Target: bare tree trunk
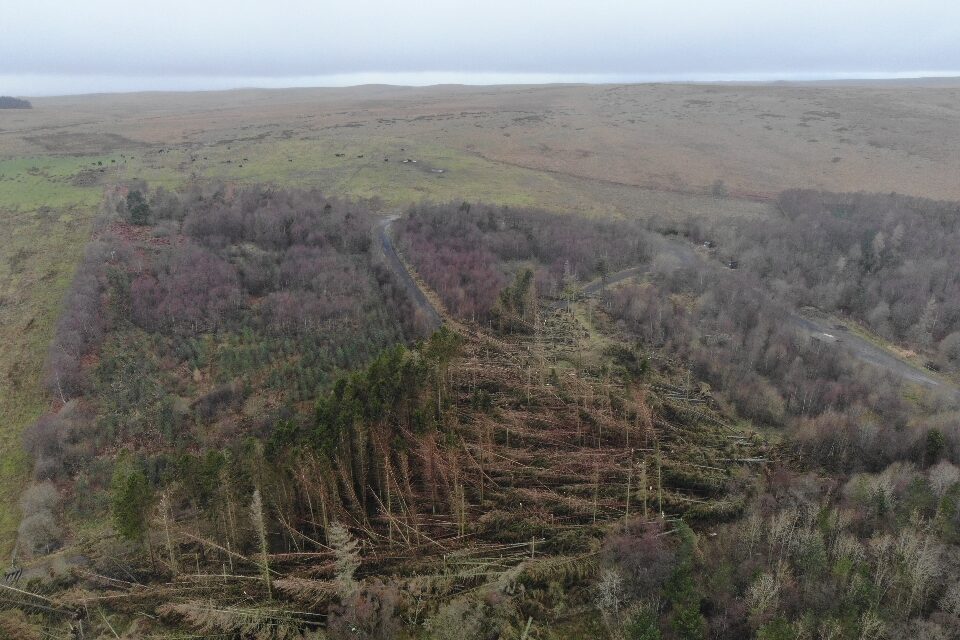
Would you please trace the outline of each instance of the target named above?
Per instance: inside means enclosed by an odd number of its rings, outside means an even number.
[[[655,442],[656,451],[657,477],[658,503],[658,507],[661,517],[664,517],[663,500],[662,473],[662,467],[658,438]]]
[[[599,463],[596,462],[594,472],[594,485],[593,508],[593,515],[592,520],[594,524],[596,523],[598,506],[599,478]]]
[[[171,572],[174,578],[178,573],[178,568],[177,555],[172,540],[170,531],[169,512],[169,505],[168,496],[165,492],[161,497],[160,505],[160,509],[162,524],[164,529],[166,545],[170,563]]]
[[[647,484],[646,463],[645,460],[641,462],[641,471],[640,484],[642,500],[642,512],[645,520],[648,516],[648,500],[647,493],[648,489]]]

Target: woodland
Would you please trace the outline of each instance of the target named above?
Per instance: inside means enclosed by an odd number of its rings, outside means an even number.
[[[108,191],[88,250],[74,278],[49,352],[46,381],[52,409],[28,430],[24,444],[33,464],[32,481],[22,496],[17,554],[28,568],[0,615],[0,631],[17,638],[74,637],[384,638],[877,639],[903,635],[932,640],[960,635],[960,429],[956,396],[918,387],[796,331],[794,309],[808,306],[849,316],[888,340],[916,346],[946,371],[956,370],[960,288],[949,258],[957,252],[956,204],[880,195],[786,192],[776,201],[783,220],[721,229],[700,221],[598,220],[547,211],[461,202],[411,206],[392,226],[402,260],[445,321],[435,332],[374,240],[379,204],[333,198],[317,191],[196,183],[176,192],[135,182]],[[672,242],[717,245],[713,252],[740,264],[733,270],[714,258],[684,261]]]

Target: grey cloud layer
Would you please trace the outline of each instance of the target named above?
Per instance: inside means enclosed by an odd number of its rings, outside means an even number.
[[[417,71],[660,74],[802,71],[884,71],[960,69],[960,4],[945,0],[835,0],[831,1],[767,0],[584,1],[507,0],[377,2],[362,0],[348,2],[219,0],[172,0],[148,3],[115,0],[3,2],[0,11],[0,74],[130,74],[280,76]]]

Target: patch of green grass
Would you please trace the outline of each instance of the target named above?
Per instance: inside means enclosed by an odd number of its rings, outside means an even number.
[[[42,387],[43,363],[63,297],[88,236],[93,208],[76,208],[68,210],[0,211],[6,232],[0,247],[0,340],[4,346],[0,353],[0,478],[0,551],[8,551],[14,540],[19,513],[17,505],[19,494],[28,475],[28,462],[21,442],[24,429],[46,410],[50,401]]]
[[[138,173],[142,167],[117,153],[107,155],[19,157],[0,160],[0,220],[6,233],[0,247],[0,356],[0,553],[9,551],[15,539],[19,515],[18,497],[29,476],[29,463],[22,442],[24,430],[49,408],[51,402],[42,385],[44,361],[66,290],[88,239],[93,218],[105,185]]]
[[[313,187],[345,197],[381,199],[387,207],[401,208],[424,200],[441,202],[461,200],[482,201],[511,206],[543,206],[561,211],[577,211],[598,214],[617,215],[617,209],[601,199],[596,199],[560,177],[551,174],[493,162],[472,154],[437,145],[387,137],[358,136],[319,140],[288,139],[214,145],[198,151],[176,150],[165,158],[166,163],[175,162],[199,176],[247,182],[266,182],[286,186]],[[416,159],[417,163],[402,163],[405,158]]]
[[[97,178],[109,179],[117,175],[117,160],[119,156],[58,157],[46,156],[0,160],[0,211],[30,211],[44,207],[63,209],[67,208],[95,206],[101,198],[102,186],[95,182],[86,185],[75,182],[74,177],[86,171],[94,172]],[[98,172],[100,168],[104,169],[103,173]],[[104,163],[98,167],[97,162]]]
[[[18,519],[18,496],[28,476],[28,462],[22,443],[24,429],[48,408],[49,400],[42,388],[43,364],[64,294],[87,239],[94,210],[102,195],[101,175],[117,172],[118,156],[70,157],[39,156],[0,160],[0,221],[5,231],[0,247],[0,356],[0,495],[0,551],[8,551],[13,542]],[[92,180],[75,180],[78,175],[93,176]]]
[[[0,553],[7,553],[14,543],[19,516],[18,497],[29,476],[29,463],[22,442],[24,430],[49,408],[51,400],[44,390],[42,382],[44,361],[66,290],[89,237],[92,221],[106,185],[125,179],[141,177],[173,186],[183,180],[173,168],[153,165],[141,158],[130,160],[117,153],[100,156],[39,156],[0,160],[0,221],[5,231],[0,247],[0,371]]]

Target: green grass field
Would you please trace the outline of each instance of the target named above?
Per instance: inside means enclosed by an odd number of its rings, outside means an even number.
[[[22,431],[43,412],[49,403],[41,385],[44,357],[51,338],[63,295],[83,250],[94,208],[89,206],[70,206],[64,209],[0,210],[0,217],[5,227],[5,237],[0,246],[0,340],[4,345],[0,353],[0,415],[3,419],[0,432],[0,544],[6,548],[12,543],[17,522],[17,497],[29,471],[22,444]],[[78,197],[90,197],[82,193]]]

